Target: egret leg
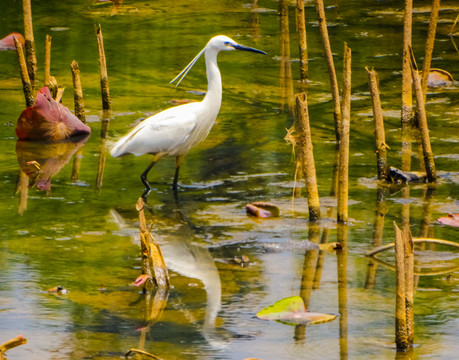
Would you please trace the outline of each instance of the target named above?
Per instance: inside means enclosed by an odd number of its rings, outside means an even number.
[[[146,202],[149,192],[150,194],[151,188],[149,182],[148,184],[147,175],[148,173],[156,163],[159,160],[155,157],[153,161],[151,163],[140,176],[141,180],[145,186],[146,187],[143,194],[142,195],[144,202]]]
[[[181,155],[176,157],[176,169],[173,184],[172,188],[174,189],[172,190],[177,190],[177,183],[179,174],[179,170],[181,165],[183,161],[184,155]]]

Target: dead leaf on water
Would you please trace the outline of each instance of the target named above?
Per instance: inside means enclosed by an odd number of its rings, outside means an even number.
[[[319,324],[332,321],[338,316],[336,314],[314,313],[306,311],[303,299],[298,296],[291,296],[278,301],[275,303],[263,309],[255,315],[260,319],[265,320],[273,320],[290,325],[309,324],[307,325]]]
[[[444,225],[447,225],[455,227],[459,227],[459,214],[448,214],[448,216],[446,217],[442,217],[436,220],[440,223]]]
[[[246,205],[246,210],[247,214],[258,217],[259,218],[263,218],[278,217],[280,213],[278,208],[275,204],[267,202],[263,202],[259,201],[261,202],[256,202],[249,204]]]

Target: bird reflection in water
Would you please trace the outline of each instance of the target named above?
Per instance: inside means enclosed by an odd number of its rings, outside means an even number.
[[[168,269],[188,278],[199,280],[204,286],[206,293],[205,317],[200,331],[208,343],[215,348],[224,348],[226,343],[216,327],[216,322],[218,314],[221,309],[221,299],[222,293],[220,276],[214,260],[208,248],[192,242],[192,240],[196,235],[192,225],[187,221],[182,212],[179,208],[177,212],[180,218],[174,226],[168,227],[167,235],[159,236],[155,233],[155,237],[160,244],[163,255]],[[135,243],[139,243],[139,229],[133,224],[137,221],[131,221],[120,215],[115,209],[111,209],[110,214],[112,219],[119,227],[122,234],[130,236]],[[157,219],[154,223],[158,224]]]

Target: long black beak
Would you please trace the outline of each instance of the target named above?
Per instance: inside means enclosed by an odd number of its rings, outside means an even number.
[[[266,55],[267,53],[263,51],[246,46],[240,44],[231,45],[237,50],[240,50],[253,52],[262,54]]]

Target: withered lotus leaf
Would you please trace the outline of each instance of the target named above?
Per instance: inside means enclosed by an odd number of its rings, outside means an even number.
[[[22,34],[15,32],[13,32],[8,35],[0,40],[0,51],[7,50],[15,50],[16,48],[14,38],[16,38],[24,47],[25,41],[25,40]]]
[[[459,214],[448,214],[448,216],[446,217],[442,217],[437,219],[438,222],[444,225],[454,226],[455,227],[459,227]]]
[[[334,314],[318,313],[314,313],[306,311],[303,299],[298,296],[292,296],[280,300],[271,305],[266,307],[255,315],[260,319],[265,320],[275,320],[290,325],[307,324],[312,325],[332,321],[338,316]]]
[[[86,125],[73,114],[69,109],[52,98],[48,87],[42,87],[37,95],[35,104],[26,108],[19,117],[16,129],[16,133],[19,140],[33,140],[56,141],[64,140],[76,135],[89,134],[91,131],[90,127]]]
[[[279,215],[279,208],[274,204],[267,202],[263,202],[259,201],[261,202],[255,202],[251,204],[247,204],[246,206],[246,210],[247,214],[259,217],[260,218],[278,217]]]

